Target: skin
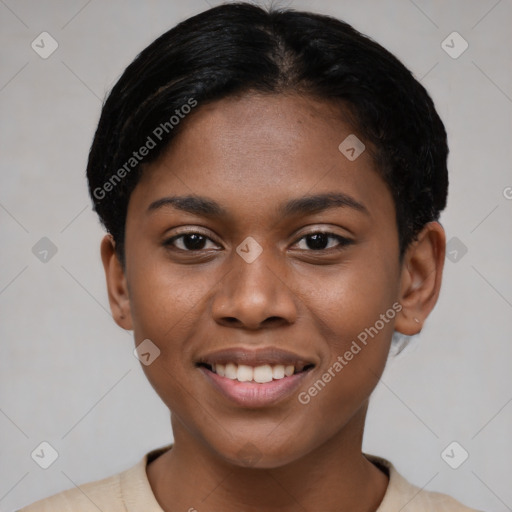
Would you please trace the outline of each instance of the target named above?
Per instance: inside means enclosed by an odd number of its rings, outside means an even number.
[[[199,107],[183,122],[182,131],[162,156],[148,167],[131,195],[127,214],[124,270],[116,256],[112,237],[106,235],[101,246],[113,319],[124,329],[133,330],[136,345],[148,338],[161,350],[160,356],[142,370],[170,411],[175,446],[147,466],[147,475],[156,498],[164,510],[282,511],[311,510],[376,511],[388,485],[388,476],[362,455],[361,448],[368,399],[385,367],[393,330],[409,335],[417,334],[439,297],[445,247],[444,231],[436,221],[426,225],[400,262],[394,202],[386,184],[377,173],[368,149],[351,162],[337,149],[341,141],[355,131],[332,105],[300,96],[246,94]],[[307,390],[350,346],[353,340],[398,301],[403,308],[306,406],[297,400],[297,394],[263,408],[241,408],[216,391],[196,365],[198,357],[217,349],[232,348],[280,347],[306,356],[315,363],[298,392]],[[279,205],[305,195],[341,192],[364,205],[366,212],[346,206],[286,217],[277,214]],[[222,217],[204,216],[165,206],[148,211],[149,205],[163,197],[194,194],[216,201],[228,212]],[[236,253],[237,246],[250,235],[264,250],[250,265]],[[306,236],[321,231],[347,238],[352,242],[342,246],[336,238],[328,238],[321,251]],[[186,230],[208,237],[195,253],[187,236],[165,246],[165,242]],[[243,455],[248,450],[257,455],[249,464]]]

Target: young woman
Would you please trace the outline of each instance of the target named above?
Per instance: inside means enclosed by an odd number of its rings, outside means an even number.
[[[100,245],[113,317],[122,328],[133,331],[137,352],[148,379],[170,411],[174,443],[151,451],[134,467],[109,478],[66,491],[22,509],[27,512],[121,510],[133,512],[222,511],[471,511],[450,497],[416,488],[400,476],[389,461],[361,452],[368,400],[384,369],[394,333],[413,335],[420,331],[439,295],[445,251],[445,234],[437,220],[447,201],[447,145],[445,129],[427,92],[394,56],[347,24],[327,16],[287,10],[265,10],[247,3],[219,6],[188,19],[157,39],[128,67],[106,100],[90,153],[87,173],[94,206],[108,232]]]

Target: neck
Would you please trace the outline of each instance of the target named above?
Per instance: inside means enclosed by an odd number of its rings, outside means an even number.
[[[228,512],[243,510],[247,512],[264,510],[286,512],[299,509],[310,510],[349,510],[353,512],[375,512],[383,498],[388,484],[388,477],[365,458],[361,451],[363,426],[366,408],[358,412],[344,428],[325,443],[286,465],[272,468],[252,468],[236,466],[226,461],[194,437],[182,426],[173,421],[175,441],[172,449],[162,455],[148,465],[147,472],[149,481],[157,500],[165,511],[178,510],[221,510]]]

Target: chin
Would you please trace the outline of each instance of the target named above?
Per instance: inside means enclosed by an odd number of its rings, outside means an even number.
[[[264,436],[260,441],[247,439],[246,441],[238,440],[236,443],[230,442],[228,446],[220,447],[214,451],[229,464],[242,468],[255,469],[271,469],[285,466],[295,461],[307,453],[307,449],[299,450],[296,436],[291,435],[289,439],[283,440],[283,444],[278,445],[269,442],[269,437]]]

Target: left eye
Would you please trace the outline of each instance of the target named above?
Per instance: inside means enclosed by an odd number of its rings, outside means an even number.
[[[352,241],[342,236],[331,233],[321,232],[316,232],[318,233],[313,233],[303,236],[297,243],[304,241],[307,247],[300,247],[300,249],[319,251],[326,250],[334,248],[341,249],[346,246],[350,244]],[[332,245],[329,244],[329,240],[334,241],[339,243]]]

